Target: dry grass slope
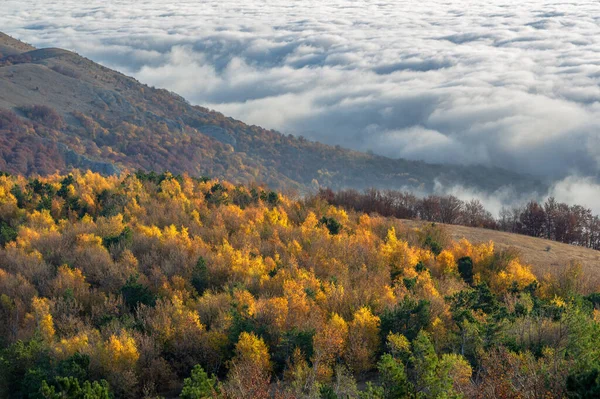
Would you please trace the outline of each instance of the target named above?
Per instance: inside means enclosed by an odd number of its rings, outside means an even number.
[[[0,33],[0,51],[4,56],[18,54],[34,50],[36,48],[32,46],[17,40],[1,32]]]
[[[549,240],[522,235],[479,228],[475,228],[455,225],[445,225],[452,239],[457,240],[464,238],[474,243],[493,241],[498,249],[514,248],[519,251],[523,260],[531,265],[533,271],[539,278],[549,273],[560,273],[573,261],[581,263],[583,274],[588,277],[590,282],[597,283],[600,279],[600,251],[561,243]],[[402,220],[407,227],[418,227],[427,222],[410,220]]]

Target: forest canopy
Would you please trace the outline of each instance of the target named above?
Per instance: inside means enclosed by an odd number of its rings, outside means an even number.
[[[229,398],[597,398],[600,386],[600,286],[583,293],[579,280],[584,278],[576,264],[566,265],[562,280],[534,274],[514,250],[496,250],[493,242],[481,244],[452,240],[441,226],[429,223],[418,229],[407,228],[398,219],[367,214],[334,206],[320,197],[296,199],[257,185],[235,185],[226,181],[177,175],[140,172],[119,177],[76,171],[71,174],[42,177],[0,176],[0,396],[22,398],[134,398],[138,397]]]

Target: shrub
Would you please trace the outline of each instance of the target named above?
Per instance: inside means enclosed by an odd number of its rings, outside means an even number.
[[[80,78],[80,73],[70,68],[61,65],[58,65],[51,67],[52,70],[58,73],[68,77],[76,79]]]
[[[54,129],[62,129],[65,125],[63,118],[52,108],[44,105],[35,105],[31,106],[25,106],[18,108],[27,118],[40,123]]]
[[[108,399],[111,397],[108,384],[105,380],[99,382],[95,381],[94,382],[86,381],[81,385],[78,379],[73,377],[58,377],[52,385],[48,385],[47,381],[43,381],[41,391],[42,396],[47,399]]]
[[[342,228],[342,225],[334,218],[329,218],[325,216],[324,216],[320,219],[319,223],[323,225],[328,229],[330,234],[335,235],[339,234]]]

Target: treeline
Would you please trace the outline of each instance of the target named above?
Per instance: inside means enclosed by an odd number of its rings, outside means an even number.
[[[317,195],[332,205],[353,209],[360,212],[373,213],[405,219],[420,219],[433,222],[485,228],[510,232],[548,239],[564,243],[600,250],[600,218],[589,209],[579,205],[569,205],[550,198],[542,203],[533,200],[522,206],[502,209],[496,219],[478,199],[464,201],[452,195],[430,195],[422,198],[408,192],[370,189],[361,192],[351,189],[334,192],[330,189],[321,189]]]

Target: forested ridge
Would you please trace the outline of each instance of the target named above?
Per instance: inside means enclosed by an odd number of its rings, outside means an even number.
[[[492,242],[475,245],[465,240],[452,241],[441,226],[429,223],[418,229],[407,228],[397,219],[344,210],[317,196],[299,200],[258,185],[236,185],[222,180],[142,172],[105,177],[95,173],[75,171],[71,174],[32,178],[0,175],[0,396],[20,398],[135,398],[139,397],[238,398],[594,398],[600,393],[600,287],[589,287],[577,264],[564,265],[560,279],[553,275],[534,275],[513,250],[497,250]]]
[[[151,87],[71,52],[55,48],[37,49],[0,33],[0,97],[0,169],[11,173],[27,175],[65,173],[77,168],[107,174],[117,174],[121,171],[150,170],[160,173],[165,170],[197,176],[206,175],[238,183],[262,182],[274,188],[307,192],[316,187],[327,186],[338,189],[351,187],[361,189],[371,186],[385,188],[417,187],[429,191],[436,181],[447,185],[460,184],[488,191],[511,185],[518,191],[544,189],[544,184],[534,177],[494,167],[462,165],[441,165],[403,159],[394,159],[333,146],[247,124],[206,108],[192,105],[175,93]]]

